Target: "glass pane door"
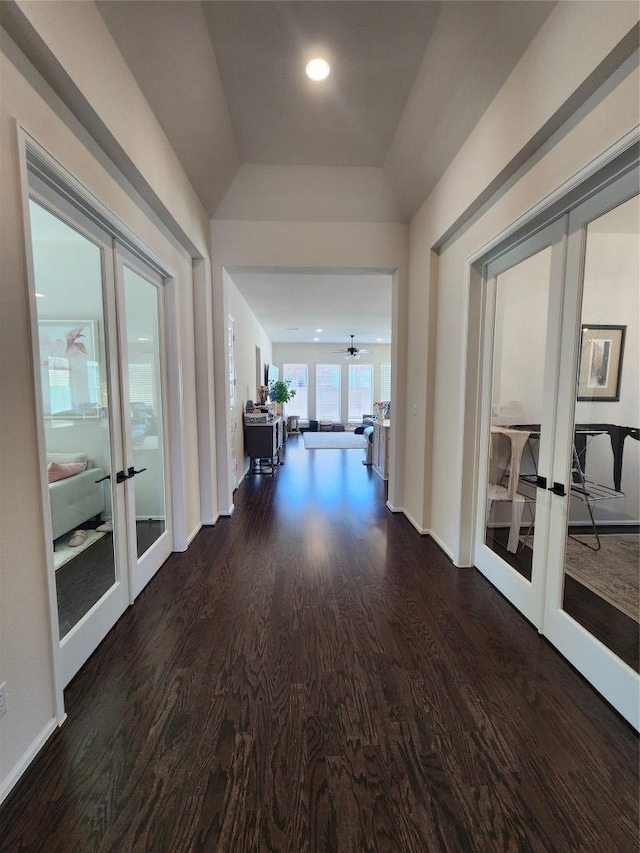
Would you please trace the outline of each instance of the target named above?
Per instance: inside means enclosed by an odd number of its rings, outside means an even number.
[[[558,442],[554,469],[565,486],[566,496],[552,502],[551,551],[561,563],[556,583],[549,588],[545,633],[626,718],[638,727],[640,595],[639,591],[640,457],[640,350],[639,346],[640,206],[638,195],[619,203],[634,182],[623,178],[574,211],[571,217],[567,267],[568,291],[566,342],[560,386],[559,431],[563,440]]]
[[[109,329],[103,289],[105,270],[110,261],[111,252],[32,199],[29,204],[37,318],[40,386],[46,446],[48,489],[63,676],[66,684],[90,654],[128,604],[127,582],[119,583],[116,480],[112,467],[112,440],[115,428],[111,398],[112,385],[107,360]]]
[[[126,390],[125,432],[128,482],[126,487],[130,538],[136,549],[132,552],[134,597],[140,591],[171,552],[171,543],[168,527],[163,390],[162,290],[159,281],[153,281],[128,264],[120,262],[122,290],[121,311],[121,345],[123,368],[123,386]]]
[[[549,469],[553,402],[547,377],[554,369],[558,343],[558,301],[560,297],[562,225],[558,223],[490,264],[487,277],[488,286],[484,360],[486,381],[483,397],[485,412],[482,445],[484,449],[481,471],[476,565],[536,625],[541,624],[545,568],[544,564],[545,528],[536,524],[540,501],[544,506],[548,501],[546,489],[539,478]]]

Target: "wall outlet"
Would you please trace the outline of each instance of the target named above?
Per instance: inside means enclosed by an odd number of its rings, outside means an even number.
[[[414,403],[412,407],[412,415],[413,417],[417,417],[418,413],[418,404],[416,403]]]
[[[0,684],[0,717],[2,717],[7,711],[6,681]]]

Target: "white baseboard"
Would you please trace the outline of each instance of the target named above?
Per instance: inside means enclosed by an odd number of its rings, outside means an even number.
[[[455,560],[452,552],[448,546],[442,541],[440,537],[431,530],[427,532],[428,534],[451,561],[453,563],[454,567],[459,568],[459,566],[456,566]]]
[[[417,522],[410,513],[403,509],[402,511],[405,516],[410,522],[420,535],[427,535],[431,532],[426,528],[424,528],[420,525]]]
[[[402,513],[404,512],[402,508],[393,506],[388,500],[386,503],[387,508],[393,513]]]
[[[220,516],[225,517],[231,517],[233,514],[235,510],[235,505],[233,504],[232,503],[228,510],[221,510],[219,514]]]
[[[201,522],[189,536],[188,535],[187,542],[187,548],[189,547],[195,538],[202,528],[202,524]]]
[[[0,784],[0,806],[6,798],[35,758],[51,735],[59,725],[54,717],[46,725],[24,753],[8,775]],[[66,713],[60,722],[61,726],[66,718]]]
[[[216,518],[211,519],[207,518],[202,520],[202,525],[205,526],[215,526],[216,523],[220,516],[218,513],[215,517]]]

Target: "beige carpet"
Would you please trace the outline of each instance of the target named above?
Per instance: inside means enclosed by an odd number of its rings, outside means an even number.
[[[362,449],[367,447],[368,439],[363,435],[357,435],[351,432],[312,432],[308,431],[303,434],[304,445],[307,450],[314,449]]]
[[[640,623],[640,537],[634,534],[601,536],[602,548],[597,552],[592,551],[573,539],[568,538],[565,567],[566,573],[634,620]],[[590,544],[594,543],[594,536],[576,537]]]

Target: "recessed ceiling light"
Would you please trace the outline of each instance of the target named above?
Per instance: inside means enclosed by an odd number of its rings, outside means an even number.
[[[315,331],[318,333],[324,332],[323,331],[323,329],[319,328],[318,327]]]
[[[319,58],[313,58],[306,66],[306,73],[309,78],[315,81],[320,81],[326,79],[330,72],[330,67],[326,60]]]
[[[313,342],[319,342],[319,340],[321,339],[317,338],[312,339],[315,341]]]
[[[147,342],[151,339],[148,337],[139,337],[136,339],[140,342]]]
[[[44,298],[44,294],[36,292],[35,295],[38,298]]]
[[[382,338],[377,338],[376,341],[378,342],[382,342]]]

